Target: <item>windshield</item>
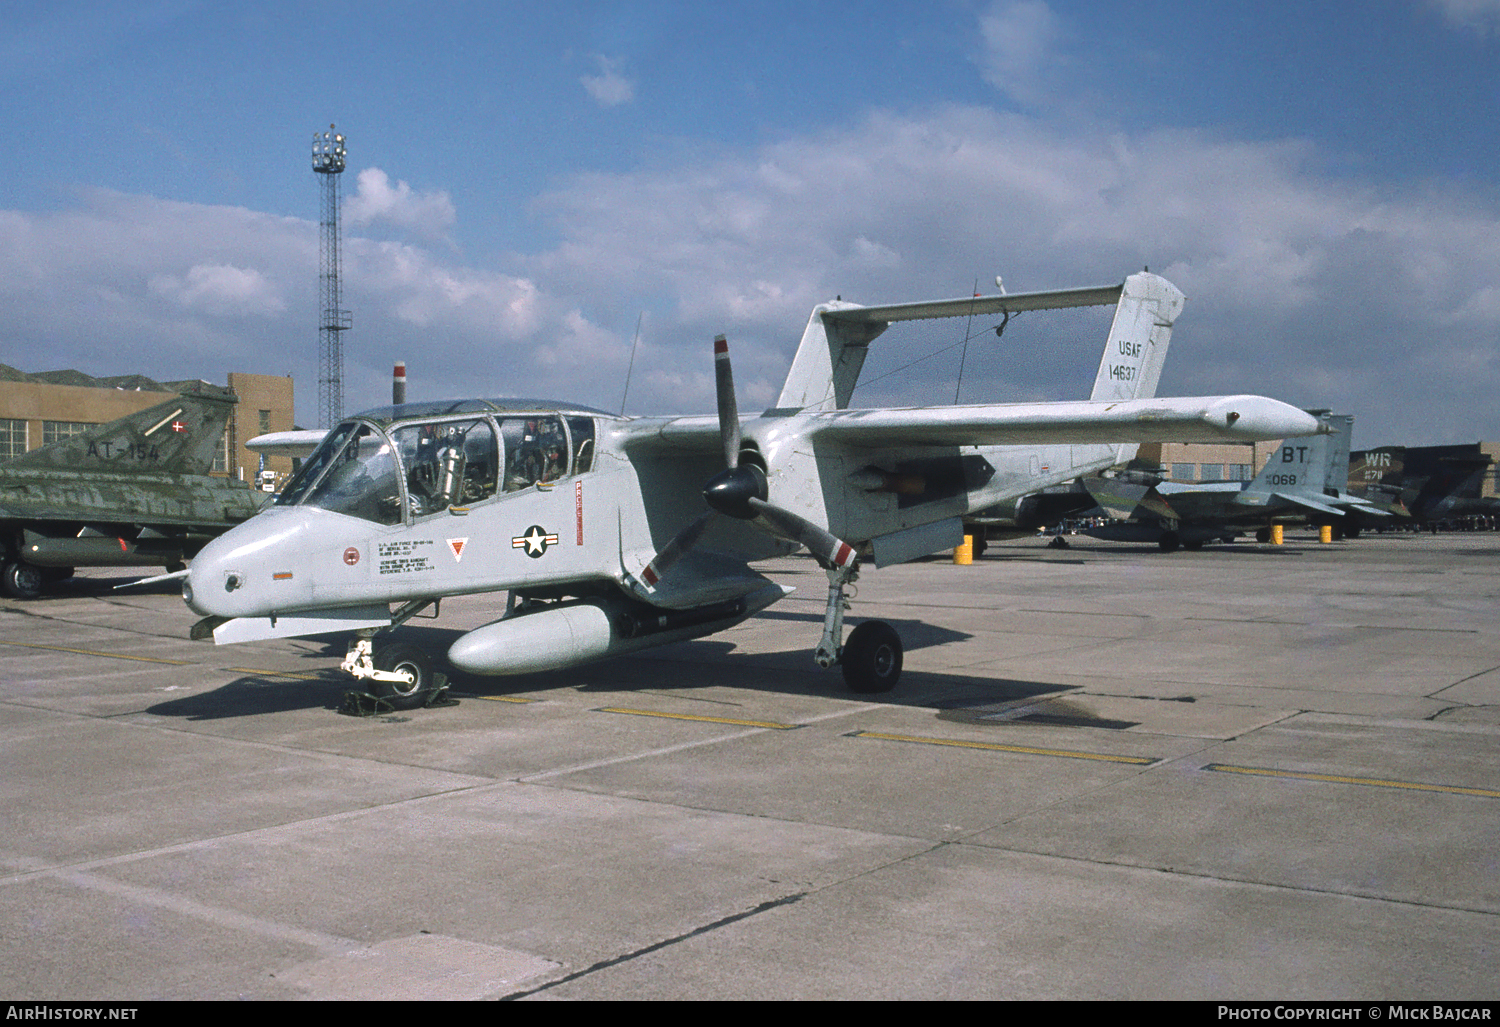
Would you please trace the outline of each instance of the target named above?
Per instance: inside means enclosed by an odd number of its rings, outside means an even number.
[[[357,424],[337,453],[327,459],[328,470],[306,496],[306,504],[388,525],[398,523],[402,518],[398,475],[392,448],[385,436],[369,425]]]
[[[275,501],[285,507],[302,503],[388,525],[404,520],[403,497],[413,518],[484,501],[503,492],[513,492],[590,470],[594,459],[595,425],[591,417],[526,414],[494,419],[484,416],[400,424],[387,435],[364,421],[345,421],[326,436]]]
[[[275,500],[276,505],[295,506],[311,486],[319,478],[342,448],[357,426],[357,422],[345,422],[329,432],[311,454],[303,462],[300,468]]]

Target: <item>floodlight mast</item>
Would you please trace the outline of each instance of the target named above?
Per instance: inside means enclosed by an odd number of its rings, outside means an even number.
[[[333,427],[343,418],[343,355],[341,333],[352,327],[352,314],[341,307],[340,265],[339,182],[346,165],[346,138],[331,124],[328,132],[314,133],[312,149],[312,170],[322,176],[320,265],[319,370],[319,422],[321,427]]]

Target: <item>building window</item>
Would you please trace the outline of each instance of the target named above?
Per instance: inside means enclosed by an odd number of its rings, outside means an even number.
[[[48,445],[72,436],[82,434],[94,427],[94,423],[84,422],[43,421],[43,445]]]
[[[1172,480],[1181,481],[1196,481],[1196,465],[1192,463],[1173,463],[1171,466],[1171,476]]]
[[[1229,465],[1230,473],[1230,480],[1239,481],[1249,481],[1253,480],[1254,476],[1253,468],[1251,464],[1242,463],[1238,464]]]
[[[258,410],[259,418],[259,434],[266,434],[271,431],[270,422],[271,411],[267,409]]]
[[[27,450],[27,422],[22,419],[12,419],[0,418],[0,459],[8,458],[23,455]]]
[[[1229,480],[1226,465],[1220,464],[1203,464],[1201,467],[1201,473],[1200,480],[1205,481],[1224,481]]]
[[[227,474],[229,470],[228,445],[229,434],[226,428],[216,449],[212,470],[213,473]]]

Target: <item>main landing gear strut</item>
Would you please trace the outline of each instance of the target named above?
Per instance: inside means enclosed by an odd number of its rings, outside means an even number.
[[[446,675],[435,671],[433,659],[423,650],[413,644],[398,642],[383,646],[376,652],[373,637],[385,628],[361,629],[350,641],[341,669],[366,685],[368,692],[352,691],[345,694],[345,710],[367,714],[455,704],[447,698],[448,685]],[[404,623],[432,601],[420,600],[405,605],[393,618],[392,627]]]
[[[813,656],[819,666],[825,668],[838,664],[851,691],[863,694],[883,693],[892,689],[899,679],[903,664],[902,642],[894,628],[882,621],[864,621],[853,629],[846,643],[840,646],[844,613],[850,606],[844,589],[858,579],[857,566],[831,567],[826,570],[829,584],[822,637]]]

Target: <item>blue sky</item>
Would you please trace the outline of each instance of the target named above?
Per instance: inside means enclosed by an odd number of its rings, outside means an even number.
[[[773,401],[812,304],[836,296],[874,304],[990,291],[997,273],[1012,291],[1110,283],[1148,264],[1188,293],[1160,391],[1180,395],[1249,391],[1356,414],[1355,446],[1500,439],[1500,180],[1500,0],[1116,4],[1043,0],[906,3],[162,3],[7,3],[0,14],[0,361],[22,368],[223,379],[229,369],[295,375],[300,421],[316,421],[318,180],[308,166],[311,134],[333,122],[350,138],[344,197],[347,410],[386,401],[390,363],[407,361],[413,399],[479,394],[557,396],[618,410],[638,317],[643,327],[626,409],[634,413],[712,410],[711,336],[730,333],[744,410]],[[1108,311],[1026,316],[970,345],[959,393],[964,402],[1082,398],[1093,378]],[[953,401],[963,324],[937,322],[893,329],[876,344],[856,406]]]

